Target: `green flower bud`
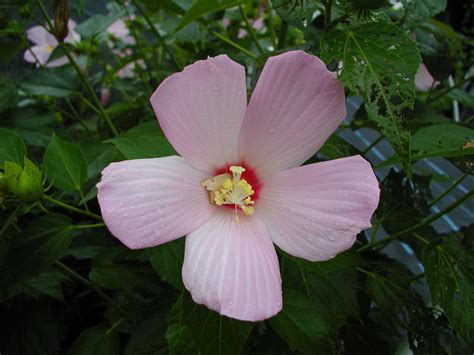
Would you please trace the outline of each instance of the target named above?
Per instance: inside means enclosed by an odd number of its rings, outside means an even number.
[[[63,42],[66,37],[67,37],[68,33],[68,23],[70,15],[70,7],[69,0],[52,0],[53,11],[54,13],[54,18],[55,36],[59,42]]]
[[[24,201],[35,201],[40,199],[43,195],[42,172],[37,168],[35,164],[25,157],[24,167],[12,162],[5,162],[5,173],[10,191],[18,198]]]

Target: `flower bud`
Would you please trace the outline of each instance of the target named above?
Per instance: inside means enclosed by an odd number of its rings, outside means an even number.
[[[30,160],[25,157],[24,167],[12,162],[5,162],[5,176],[7,180],[10,191],[19,199],[25,201],[35,201],[40,199],[43,195],[42,176],[42,172]]]
[[[54,28],[56,37],[59,42],[63,42],[66,37],[67,37],[68,33],[68,23],[70,15],[70,7],[69,0],[52,0],[52,3],[54,15]]]

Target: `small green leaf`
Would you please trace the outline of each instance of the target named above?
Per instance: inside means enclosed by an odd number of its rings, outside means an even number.
[[[181,238],[172,242],[161,245],[147,250],[150,262],[155,270],[163,281],[170,283],[175,289],[182,290],[183,288],[181,273],[184,257],[184,238]]]
[[[70,355],[116,355],[120,354],[120,344],[118,335],[115,329],[109,328],[105,326],[99,325],[87,329],[81,333],[79,337],[75,339],[68,353]]]
[[[176,26],[175,32],[183,28],[191,22],[205,15],[210,13],[227,9],[236,6],[245,2],[247,0],[197,0],[189,9],[185,14],[182,19],[180,23]]]
[[[183,293],[173,307],[170,316],[166,336],[170,349],[170,353],[176,354],[186,353],[193,354],[197,353],[214,355],[231,354],[239,354],[246,341],[249,334],[254,324],[251,323],[239,321],[219,315],[219,314],[193,302],[188,293]]]
[[[57,188],[64,191],[80,191],[82,186],[86,179],[87,175],[87,163],[82,150],[79,145],[67,142],[62,140],[53,133],[49,144],[45,152],[43,160],[42,167],[49,181]]]
[[[384,23],[368,23],[347,31],[333,30],[324,35],[321,46],[321,56],[327,64],[342,62],[343,67],[339,76],[343,83],[363,97],[368,116],[380,126],[383,132],[395,150],[407,174],[411,175],[410,138],[408,133],[402,126],[403,109],[412,109],[414,100],[414,79],[420,63],[420,57],[416,45],[403,31],[392,25]]]
[[[115,138],[109,140],[108,142],[114,144],[123,155],[128,159],[154,158],[177,154],[161,131],[156,121],[149,121],[135,127]]]
[[[72,235],[73,231],[70,219],[66,216],[58,214],[49,214],[34,221],[11,240],[11,244],[6,255],[0,272],[2,283],[9,286],[38,275],[54,261],[65,253],[72,240]],[[5,285],[0,290],[6,290]]]
[[[23,139],[16,134],[6,129],[0,128],[0,168],[3,169],[4,163],[7,161],[13,162],[22,165],[24,161],[24,157],[26,154],[26,147]]]
[[[77,88],[77,75],[74,71],[67,68],[49,68],[41,70],[37,70],[33,72],[28,80],[21,83],[21,88],[30,95],[41,96],[64,97],[72,95]]]
[[[413,159],[419,159],[427,157],[451,157],[469,155],[474,155],[474,146],[468,147],[467,144],[474,141],[474,130],[457,124],[439,124],[421,128],[412,136],[412,141]]]

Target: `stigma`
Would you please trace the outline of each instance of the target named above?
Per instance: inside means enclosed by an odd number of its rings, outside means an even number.
[[[201,182],[201,186],[209,191],[210,203],[220,206],[227,205],[234,205],[235,215],[235,221],[240,223],[240,218],[238,212],[238,208],[247,216],[252,215],[255,211],[253,206],[255,202],[251,199],[255,192],[250,184],[246,180],[242,178],[242,174],[246,169],[240,166],[231,166],[229,169],[232,174],[226,173],[218,175]]]

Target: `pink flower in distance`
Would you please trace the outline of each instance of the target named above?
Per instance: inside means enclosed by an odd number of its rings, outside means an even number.
[[[111,164],[102,172],[102,180],[98,185],[98,198],[104,220],[113,235],[130,248],[144,248],[156,246],[186,235],[185,255],[182,273],[184,284],[196,302],[227,316],[248,321],[258,321],[273,316],[282,309],[282,289],[278,259],[273,243],[289,254],[313,261],[327,260],[352,246],[358,232],[370,226],[370,219],[378,203],[379,195],[378,182],[369,163],[360,156],[355,156],[302,166],[337,128],[346,115],[344,90],[335,77],[318,58],[298,50],[269,58],[261,74],[250,101],[247,105],[245,68],[223,55],[196,62],[163,81],[151,98],[151,103],[166,136],[181,156],[125,161]]]
[[[124,20],[123,19],[119,19],[114,22],[107,28],[107,32],[109,33],[116,38],[121,40],[124,44],[131,45],[135,45],[135,40],[130,34],[130,32]]]
[[[27,38],[35,44],[31,48],[31,52],[28,48],[24,53],[24,60],[30,63],[35,63],[38,65],[45,65],[48,67],[57,67],[65,64],[69,61],[65,55],[49,62],[48,61],[55,48],[57,47],[58,43],[56,39],[45,27],[37,25],[32,27],[27,30]],[[79,34],[75,32],[76,22],[70,19],[68,22],[68,28],[69,32],[67,37],[64,40],[64,42],[73,44],[79,42],[81,38]]]
[[[435,87],[440,83],[436,81],[435,81],[425,65],[421,62],[420,65],[416,74],[415,81],[415,85],[417,90],[422,91],[429,91],[433,85],[434,88]]]

